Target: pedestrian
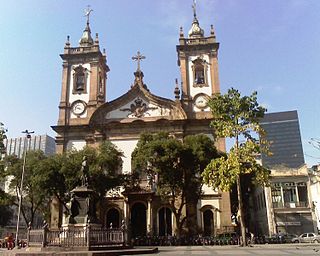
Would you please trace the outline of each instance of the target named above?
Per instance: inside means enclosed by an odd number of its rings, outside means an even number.
[[[13,233],[11,233],[8,237],[7,245],[7,249],[10,250],[12,250],[14,246],[14,242]]]

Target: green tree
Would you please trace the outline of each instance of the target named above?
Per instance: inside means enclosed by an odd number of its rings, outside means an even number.
[[[5,148],[4,141],[7,137],[6,136],[6,131],[8,131],[4,128],[4,124],[0,122],[0,172],[2,168],[3,169],[4,169],[4,165],[2,159],[3,154],[5,154],[6,150]]]
[[[122,158],[123,154],[109,141],[104,141],[98,148],[88,147],[78,151],[74,150],[69,151],[62,154],[58,154],[48,157],[43,163],[43,183],[47,189],[47,193],[50,197],[53,196],[64,206],[64,213],[69,211],[67,204],[70,199],[70,191],[81,184],[81,178],[82,174],[81,169],[81,165],[84,156],[86,156],[89,169],[89,185],[98,195],[98,200],[102,200],[108,190],[115,189],[119,190],[121,184],[124,176],[120,173],[122,165]]]
[[[10,199],[9,201],[6,194],[1,188],[0,190],[0,226],[4,226],[8,224],[10,220],[12,215],[12,211],[10,208]],[[6,135],[7,130],[4,128],[4,124],[0,122],[0,174],[3,172],[5,167],[4,162],[2,158],[6,151],[5,145],[4,144],[4,140],[7,138]]]
[[[46,209],[48,205],[47,191],[41,182],[40,178],[42,173],[41,163],[46,157],[42,151],[29,151],[27,155],[27,160],[25,164],[25,169],[22,193],[23,199],[21,206],[21,213],[27,225],[29,222],[33,223],[35,215],[41,209]],[[21,180],[21,174],[22,170],[23,160],[14,155],[6,156],[4,160],[7,167],[3,172],[1,176],[3,180],[4,179],[10,180],[9,188],[9,192],[7,195],[7,200],[11,201],[11,205],[16,205],[17,207],[19,203]]]
[[[205,167],[209,163],[210,159],[217,157],[218,153],[212,142],[207,136],[203,135],[188,136],[182,141],[172,137],[165,133],[157,134],[142,134],[136,147],[132,155],[133,173],[139,173],[141,177],[145,174],[157,177],[156,185],[157,193],[164,202],[168,203],[175,217],[177,226],[177,235],[181,236],[184,226],[187,226],[189,233],[192,233],[191,226],[192,223],[186,223],[193,216],[186,216],[182,211],[187,207],[195,205],[201,194],[202,181],[201,174]]]
[[[225,95],[217,94],[212,97],[207,103],[211,109],[213,116],[213,121],[211,122],[216,138],[229,138],[233,139],[234,143],[228,155],[212,160],[205,170],[202,175],[205,183],[215,188],[218,188],[224,191],[230,191],[231,187],[235,184],[237,185],[238,203],[238,214],[240,219],[242,242],[246,246],[245,224],[244,220],[243,207],[240,178],[245,174],[251,174],[255,182],[262,184],[268,183],[269,175],[269,171],[260,165],[257,161],[257,156],[263,151],[267,152],[266,142],[262,139],[264,132],[259,124],[259,120],[264,116],[266,109],[259,105],[257,101],[257,93],[253,92],[250,96],[243,96],[235,89],[231,87]]]
[[[70,199],[70,191],[81,184],[81,164],[85,155],[87,158],[87,163],[89,167],[90,185],[98,194],[100,199],[104,197],[106,192],[110,189],[120,186],[122,178],[120,171],[122,163],[121,154],[111,142],[103,142],[98,149],[86,146],[83,150],[77,151],[73,150],[62,154],[58,154],[47,157],[40,151],[28,151],[26,161],[23,189],[23,202],[21,210],[22,215],[26,223],[33,222],[35,214],[38,212],[45,218],[49,220],[50,209],[49,204],[54,195],[68,212],[67,203]],[[0,174],[2,178],[10,178],[10,185],[11,191],[15,196],[6,195],[6,199],[13,205],[18,205],[19,200],[18,193],[20,189],[22,166],[22,160],[14,156],[6,156],[5,161],[8,168]]]

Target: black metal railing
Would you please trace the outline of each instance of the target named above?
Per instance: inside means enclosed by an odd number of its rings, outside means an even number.
[[[307,207],[309,206],[308,202],[304,201],[299,201],[301,202],[273,202],[273,207],[276,208],[292,208]]]
[[[44,229],[36,230],[28,229],[27,244],[28,246],[51,247],[49,246],[68,247],[84,247],[91,248],[89,247],[118,246],[122,246],[126,244],[126,233],[127,233],[125,229],[117,229],[95,228],[91,227],[89,226],[82,227],[62,228],[58,230],[51,230],[46,227],[42,228]]]

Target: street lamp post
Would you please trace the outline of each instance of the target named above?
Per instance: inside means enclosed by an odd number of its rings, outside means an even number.
[[[22,201],[23,186],[25,169],[26,162],[26,158],[28,143],[31,137],[31,134],[35,132],[26,130],[21,132],[27,135],[26,136],[24,140],[24,147],[23,162],[21,178],[21,182],[19,192],[19,199],[18,210],[17,219],[16,232],[15,245],[18,246],[18,237],[19,229],[20,217]]]

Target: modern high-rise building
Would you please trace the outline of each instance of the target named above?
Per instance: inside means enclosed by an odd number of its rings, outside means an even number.
[[[280,112],[274,113],[270,113],[266,114],[260,124],[265,129],[266,133],[265,139],[270,143],[270,151],[272,152],[272,156],[262,155],[262,164],[267,167],[272,168],[278,166],[282,166],[292,168],[298,168],[305,164],[300,132],[298,114],[296,110],[292,111]]]
[[[316,220],[313,208],[313,202],[311,196],[310,179],[308,175],[307,167],[304,162],[304,157],[303,152],[297,111],[288,111],[266,114],[261,124],[266,132],[265,138],[270,144],[270,150],[273,155],[271,156],[262,155],[262,165],[271,170],[270,181],[270,186],[266,187],[256,187],[252,198],[251,230],[257,234],[272,235],[279,233],[298,234],[306,232],[316,232]]]
[[[51,155],[55,153],[55,139],[47,135],[35,135],[28,139],[24,136],[15,138],[9,138],[4,140],[4,145],[6,149],[6,154],[9,155],[16,155],[21,158],[23,155],[25,147],[27,148],[27,151],[34,150],[39,150],[43,151],[46,155]]]

